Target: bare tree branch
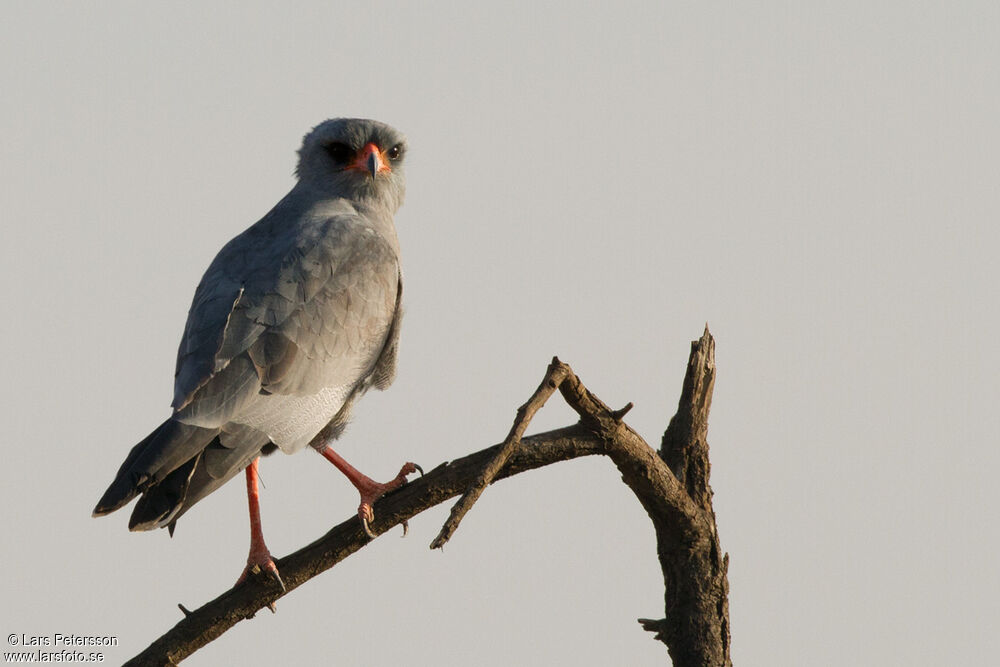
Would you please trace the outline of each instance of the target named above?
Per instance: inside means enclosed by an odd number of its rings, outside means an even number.
[[[707,330],[701,339],[692,343],[692,353],[677,414],[672,418],[658,453],[622,421],[631,404],[613,412],[586,388],[569,366],[554,358],[537,390],[521,408],[506,439],[500,444],[442,465],[378,501],[373,531],[382,533],[425,510],[464,493],[432,547],[438,547],[452,535],[465,514],[491,482],[535,468],[586,455],[605,454],[613,461],[653,522],[666,591],[665,618],[660,620],[639,619],[641,624],[667,645],[675,667],[702,665],[731,667],[727,583],[728,554],[721,558],[708,478],[707,420],[714,380],[714,342]],[[272,579],[256,576],[191,612],[182,607],[186,617],[126,665],[174,665],[233,626],[365,546],[369,541],[356,517],[350,518],[313,543],[276,562],[286,585],[285,593]],[[522,436],[532,417],[556,389],[581,418],[579,424],[529,437]]]
[[[729,556],[721,551],[709,483],[710,468],[707,438],[708,419],[715,379],[715,343],[706,326],[703,336],[693,343],[678,409],[663,436],[659,454],[669,466],[677,483],[684,489],[684,494],[696,508],[697,530],[685,535],[671,521],[659,521],[652,515],[657,541],[658,556],[664,576],[665,594],[665,618],[658,620],[640,619],[640,623],[668,646],[674,665],[732,665],[727,577]]]
[[[503,466],[519,445],[524,432],[536,412],[540,409],[566,376],[569,368],[554,358],[548,369],[544,378],[529,400],[518,409],[515,420],[507,437],[501,445],[499,450],[451,510],[451,514],[430,546],[433,549],[442,548],[454,533],[462,519],[476,501],[488,485],[492,483]]]
[[[251,618],[259,611],[373,541],[365,535],[358,518],[354,516],[333,528],[321,538],[276,562],[287,589],[285,594],[276,582],[264,575],[251,577],[242,585],[233,588],[195,610],[190,611],[172,628],[126,664],[130,666],[163,666],[177,664],[242,620]],[[458,495],[469,487],[501,447],[496,445],[438,467],[378,500],[372,530],[379,534],[387,531],[427,509]],[[561,461],[602,453],[603,447],[598,438],[579,425],[523,438],[523,449],[512,455],[496,478],[503,478]]]

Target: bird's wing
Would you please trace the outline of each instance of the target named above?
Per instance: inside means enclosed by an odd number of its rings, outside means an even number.
[[[384,346],[379,356],[371,376],[371,385],[380,390],[384,390],[390,386],[395,378],[402,311],[402,274],[398,276],[395,311],[392,321]]]
[[[370,375],[386,343],[396,313],[399,278],[398,259],[391,245],[356,217],[338,216],[316,225],[294,231],[292,243],[262,232],[224,248],[198,288],[179,352],[174,406],[184,422],[218,426],[226,422],[249,400],[260,393],[309,396],[325,388],[351,386]]]
[[[218,356],[230,317],[242,296],[250,279],[255,280],[264,287],[281,262],[282,253],[287,251],[288,240],[279,236],[276,225],[265,225],[269,218],[265,218],[227,243],[216,256],[202,278],[195,292],[179,347],[175,375],[175,392],[172,407],[179,411],[194,398],[195,392],[232,361],[232,357],[224,359]],[[274,252],[267,252],[268,239],[274,239]]]

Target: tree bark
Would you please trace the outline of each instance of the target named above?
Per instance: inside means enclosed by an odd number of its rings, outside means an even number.
[[[653,522],[665,587],[665,617],[660,620],[639,619],[640,624],[666,645],[674,666],[731,666],[727,579],[728,555],[721,556],[709,484],[707,424],[715,373],[714,342],[707,329],[700,340],[694,341],[677,413],[665,432],[659,453],[622,421],[631,404],[614,412],[589,391],[567,365],[554,358],[539,388],[521,409],[505,442],[442,465],[378,501],[372,531],[382,533],[429,508],[463,494],[432,547],[439,547],[453,535],[464,515],[491,482],[536,468],[586,455],[606,455],[613,461]],[[356,516],[340,524],[314,542],[276,562],[287,590],[266,576],[252,577],[192,612],[182,607],[184,618],[125,665],[174,665],[231,628],[371,542]],[[556,389],[581,418],[573,426],[521,438],[531,418]]]
[[[709,483],[710,469],[707,429],[715,378],[715,342],[706,328],[702,338],[693,342],[678,409],[663,436],[659,454],[696,508],[698,529],[687,537],[666,521],[653,520],[657,541],[657,551],[664,577],[666,615],[660,620],[639,619],[645,629],[656,633],[656,637],[667,644],[674,665],[710,665],[731,666],[727,571],[730,557],[721,552]]]

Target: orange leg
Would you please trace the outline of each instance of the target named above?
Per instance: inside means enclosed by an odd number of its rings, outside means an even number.
[[[276,566],[266,546],[262,532],[259,503],[258,474],[258,457],[245,469],[250,520],[250,548],[246,567],[236,583],[241,584],[249,574],[264,571],[274,577],[285,591],[285,586],[281,579]]]
[[[378,483],[360,472],[351,465],[330,447],[327,446],[319,452],[340,470],[358,490],[361,496],[361,502],[358,509],[358,515],[362,523],[365,533],[372,538],[376,537],[368,525],[375,519],[372,506],[376,500],[387,493],[400,487],[407,482],[406,475],[416,472],[421,468],[415,464],[410,462],[405,463],[396,477],[388,483]]]

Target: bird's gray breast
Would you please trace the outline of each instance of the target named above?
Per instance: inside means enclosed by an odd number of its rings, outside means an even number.
[[[287,452],[301,448],[336,415],[357,389],[366,385],[387,349],[396,347],[390,342],[399,310],[399,267],[394,238],[388,239],[361,216],[341,215],[300,225],[291,241],[279,239],[272,247],[247,238],[245,248],[229,249],[243,266],[223,268],[222,292],[236,288],[220,331],[189,321],[188,330],[201,331],[201,337],[218,341],[209,361],[190,354],[191,366],[202,368],[205,375],[177,414],[186,423],[218,428],[231,421],[258,431]],[[207,274],[199,291],[214,289]],[[188,347],[197,351],[207,346],[197,341]],[[213,300],[224,303],[226,294]],[[178,383],[183,365],[179,359]],[[190,318],[198,316],[194,306]]]

